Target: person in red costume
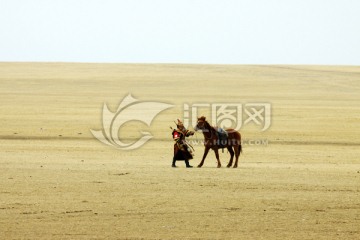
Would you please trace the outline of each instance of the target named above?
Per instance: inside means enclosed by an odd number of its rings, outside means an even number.
[[[186,129],[181,121],[178,118],[178,122],[176,123],[177,127],[177,129],[173,129],[172,135],[174,142],[175,140],[174,147],[174,155],[172,165],[172,167],[177,167],[176,165],[176,161],[179,160],[184,160],[187,168],[191,168],[193,167],[189,164],[189,160],[193,159],[193,148],[190,144],[186,142],[185,138],[194,135],[194,132]]]

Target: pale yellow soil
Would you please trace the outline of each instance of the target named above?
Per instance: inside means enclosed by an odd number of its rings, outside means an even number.
[[[162,65],[88,64],[0,63],[0,239],[360,239],[360,67],[296,66]],[[217,169],[214,153],[210,152],[203,168],[186,169],[183,162],[178,162],[178,169],[171,168],[173,142],[169,126],[174,126],[173,120],[182,117],[184,103],[201,103],[233,102],[241,103],[266,102],[272,103],[272,126],[262,133],[257,126],[245,125],[241,130],[244,139],[266,139],[267,145],[244,145],[238,169],[225,168],[230,155],[226,152],[220,154],[223,168]],[[165,102],[175,106],[158,114],[150,127],[140,123],[130,123],[120,132],[128,142],[140,137],[139,129],[151,132],[155,137],[138,150],[124,151],[104,145],[92,136],[90,129],[102,129],[102,108],[104,101],[113,112],[129,92],[139,100]],[[195,145],[195,158],[190,163],[195,166],[200,162],[204,147]],[[197,133],[194,139],[202,139],[202,133]]]

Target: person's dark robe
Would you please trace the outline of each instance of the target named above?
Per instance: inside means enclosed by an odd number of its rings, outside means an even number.
[[[187,146],[183,143],[181,142],[185,139],[185,135],[181,132],[176,130],[174,130],[172,134],[175,141],[176,141],[174,145],[174,160],[188,160],[193,159],[193,157],[191,153],[187,150]],[[182,146],[182,149],[180,149],[180,146]]]

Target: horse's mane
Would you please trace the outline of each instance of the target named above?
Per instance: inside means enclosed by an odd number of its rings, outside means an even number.
[[[210,131],[216,131],[215,128],[216,127],[211,126],[210,123],[205,120],[204,123],[205,121],[205,128],[210,129]]]

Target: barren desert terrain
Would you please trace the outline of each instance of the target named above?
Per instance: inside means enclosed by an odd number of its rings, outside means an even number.
[[[360,239],[360,67],[332,66],[298,66],[129,64],[29,63],[0,63],[0,239]],[[202,168],[185,168],[184,162],[177,162],[178,168],[171,168],[173,149],[170,126],[174,126],[173,120],[183,117],[183,104],[206,103],[265,103],[271,103],[271,127],[263,132],[254,124],[243,125],[240,131],[245,140],[264,140],[268,144],[251,144],[244,142],[238,168],[225,168],[230,156],[227,152],[220,153],[222,168],[217,169],[214,153],[210,152]],[[157,115],[150,126],[137,122],[130,122],[121,128],[121,136],[128,142],[138,139],[142,130],[150,132],[154,137],[139,149],[127,151],[104,145],[91,134],[90,129],[101,130],[103,106],[105,102],[111,111],[115,111],[120,102],[129,94],[142,101],[155,101],[174,105]],[[192,165],[199,165],[203,152],[203,146],[196,145]],[[203,139],[202,133],[197,133],[192,139]],[[204,109],[203,115],[211,114]]]

